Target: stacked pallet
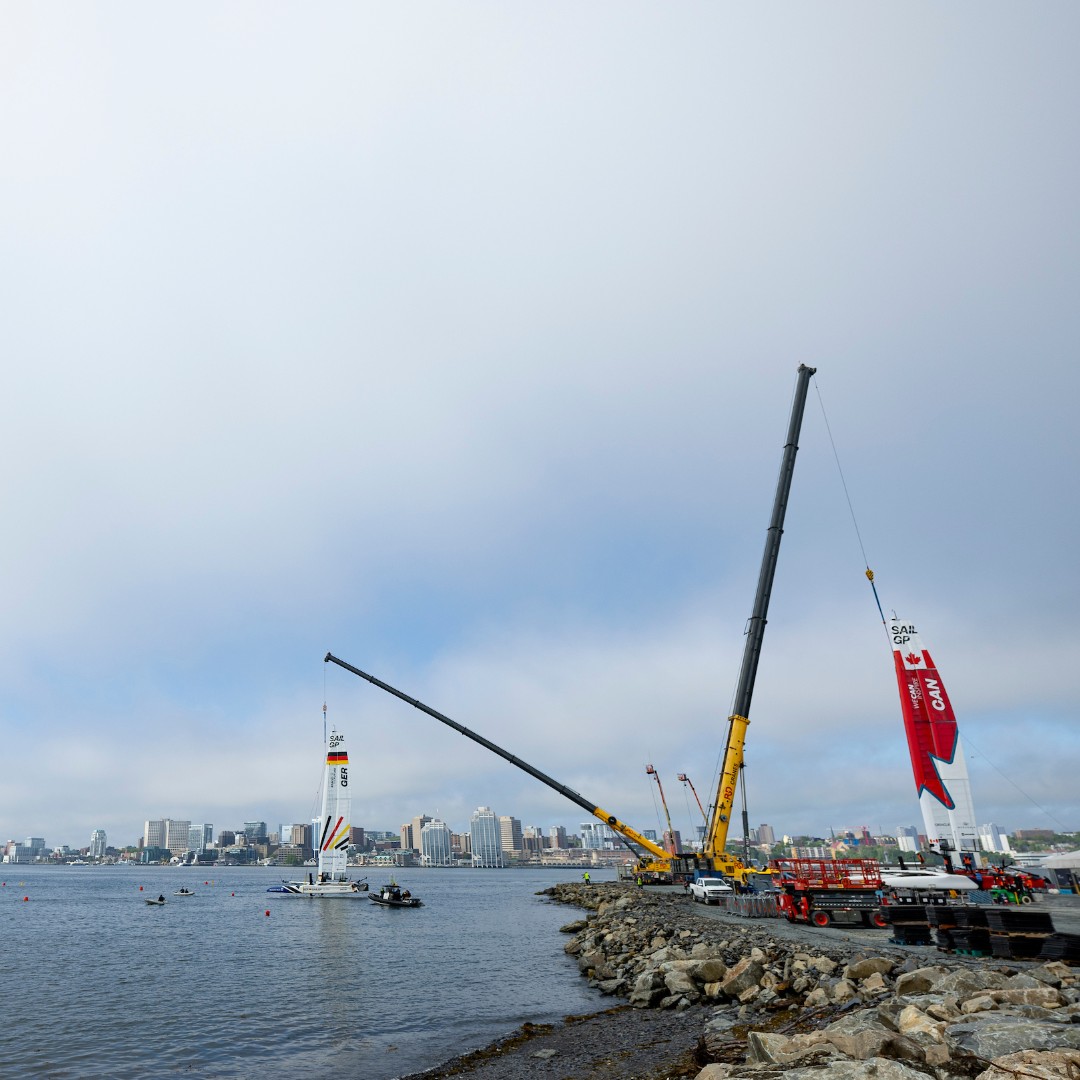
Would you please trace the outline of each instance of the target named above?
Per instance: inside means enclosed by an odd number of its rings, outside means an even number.
[[[952,952],[955,948],[953,932],[956,927],[956,920],[955,909],[951,906],[934,905],[927,908],[927,917],[929,926],[934,929],[934,934],[937,947],[939,951]]]
[[[954,908],[955,924],[952,934],[954,952],[966,955],[987,956],[991,954],[990,931],[987,920],[987,908],[979,906],[963,906]]]
[[[894,944],[907,945],[927,945],[931,943],[931,933],[925,905],[915,904],[888,905],[881,909],[892,928],[894,934],[890,939]]]
[[[986,916],[990,931],[990,942],[992,955],[999,958],[1020,959],[1039,957],[1047,940],[1055,933],[1049,913],[1034,911],[1029,907],[1016,908],[1000,907],[986,908]]]
[[[1080,934],[1054,933],[1044,941],[1040,959],[1047,960],[1058,960],[1073,965],[1080,965]]]

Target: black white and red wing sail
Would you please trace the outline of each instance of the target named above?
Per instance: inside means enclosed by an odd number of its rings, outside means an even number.
[[[954,712],[940,675],[929,652],[922,645],[914,624],[894,619],[888,624],[900,694],[908,746],[928,840],[933,843],[945,840],[954,850],[974,850],[977,846],[977,832],[969,779],[960,736]]]

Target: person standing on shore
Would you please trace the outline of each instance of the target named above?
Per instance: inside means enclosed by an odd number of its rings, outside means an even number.
[[[588,871],[583,872],[583,880],[586,885],[590,885],[590,875]]]

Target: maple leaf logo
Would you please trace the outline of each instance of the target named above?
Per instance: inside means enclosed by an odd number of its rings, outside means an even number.
[[[911,651],[905,658],[907,663],[913,666],[921,663],[922,661],[920,656],[918,656]]]

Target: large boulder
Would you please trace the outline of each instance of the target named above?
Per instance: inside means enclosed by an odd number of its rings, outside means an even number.
[[[1080,1049],[1080,1024],[1047,1023],[1007,1014],[996,1013],[992,1015],[950,1025],[945,1031],[945,1041],[954,1056],[972,1056],[989,1060],[1026,1050]]]
[[[823,1029],[822,1033],[834,1047],[847,1057],[862,1060],[873,1058],[905,1058],[918,1061],[922,1056],[917,1046],[913,1041],[881,1024],[874,1010],[864,1010],[860,1012],[851,1013]]]
[[[1060,1078],[1073,1078],[1080,1073],[1080,1051],[1072,1050],[1037,1051],[1027,1050],[996,1059],[990,1067],[978,1075],[977,1080],[1016,1080],[1017,1076],[1025,1078],[1032,1077],[1053,1080]]]
[[[843,977],[854,982],[860,982],[875,974],[882,975],[888,974],[894,966],[894,961],[884,957],[870,957],[849,962],[844,969]]]
[[[946,976],[947,972],[943,968],[936,966],[928,966],[904,973],[896,979],[895,992],[899,996],[923,994],[936,989],[936,984]]]
[[[746,956],[730,969],[727,974],[721,981],[721,988],[724,994],[734,998],[738,998],[751,987],[757,987],[764,973],[763,965],[758,961]]]

